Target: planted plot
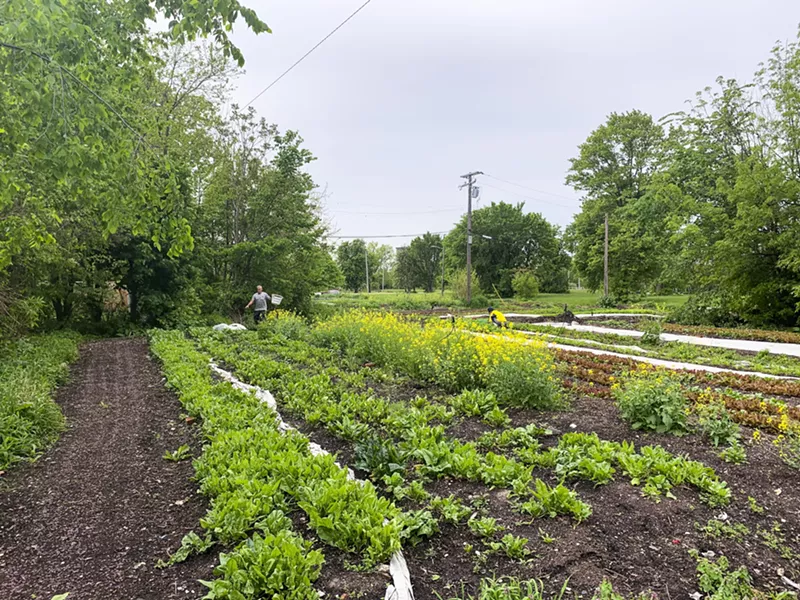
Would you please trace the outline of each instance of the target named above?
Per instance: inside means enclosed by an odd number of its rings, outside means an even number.
[[[611,400],[578,395],[564,388],[562,381],[577,381],[556,357],[542,347],[474,336],[447,325],[357,313],[310,328],[292,317],[272,316],[259,333],[218,334],[203,330],[191,331],[198,354],[212,358],[250,383],[273,392],[283,416],[311,440],[332,451],[364,481],[374,483],[375,502],[384,501],[385,532],[404,549],[418,598],[481,596],[543,584],[548,596],[563,591],[606,598],[614,585],[618,593],[632,594],[651,589],[661,595],[703,592],[703,573],[712,569],[721,581],[749,581],[736,598],[753,598],[753,587],[778,590],[783,586],[776,569],[795,577],[788,551],[797,552],[799,542],[784,530],[781,544],[762,536],[783,519],[796,523],[791,507],[798,498],[785,482],[795,474],[775,453],[761,452],[766,444],[753,445],[735,422],[727,430],[710,426],[720,414],[709,411],[702,426],[694,412],[682,423],[674,412],[669,427],[637,428]],[[295,527],[295,532],[326,557],[342,548],[361,548],[359,565],[369,573],[385,554],[370,554],[369,548],[394,548],[341,535],[355,515],[330,509],[345,503],[358,513],[370,510],[346,496],[285,489],[282,510]],[[746,442],[749,461],[760,460],[761,473],[745,465],[731,469],[717,454],[715,443],[726,450]],[[723,513],[731,528],[740,524],[753,534],[741,539],[707,536],[704,526]],[[609,389],[624,375],[602,365]],[[748,498],[768,510],[752,512]],[[709,550],[731,562],[709,560]],[[258,472],[255,479],[274,479],[272,474]],[[236,540],[219,540],[221,546],[237,544]],[[298,527],[298,514],[310,526]],[[316,586],[325,586],[325,571]],[[692,548],[707,554],[693,557]]]
[[[67,378],[69,363],[77,359],[78,336],[74,334],[50,334],[17,341],[0,349],[0,473],[19,461],[36,457],[54,441],[64,426],[64,420],[58,405],[51,399],[55,387]]]

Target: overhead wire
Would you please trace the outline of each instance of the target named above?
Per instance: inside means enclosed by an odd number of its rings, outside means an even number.
[[[545,203],[570,209],[577,209],[577,206],[571,206],[564,204],[540,198],[538,198],[521,194],[520,193],[508,190],[482,182],[478,185],[480,186],[487,187],[529,200]]]
[[[487,174],[484,174],[485,176],[495,180],[531,191],[542,194],[549,195],[561,198],[568,200],[573,200],[575,199],[563,195],[545,191],[537,189],[507,180],[499,178],[495,176]]]
[[[278,77],[268,85],[251,100],[246,104],[244,108],[248,107],[270,89],[280,81],[332,36],[366,7],[372,0],[366,0],[360,7],[351,14],[319,42],[287,69]]]
[[[422,233],[418,233],[416,234],[410,234],[374,235],[350,236],[329,235],[325,237],[331,239],[368,239],[401,238],[407,238],[420,237],[426,234]],[[437,232],[425,232],[435,235],[443,235],[449,233],[448,231],[441,231]]]

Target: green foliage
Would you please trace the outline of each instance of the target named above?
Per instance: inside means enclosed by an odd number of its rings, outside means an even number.
[[[235,600],[279,597],[288,600],[316,600],[319,596],[312,584],[319,574],[324,560],[322,553],[312,549],[312,543],[302,539],[286,528],[273,533],[255,534],[231,553],[220,555],[220,564],[213,573],[221,578],[210,582],[201,582],[210,589],[204,598],[208,600]]]
[[[527,270],[519,270],[514,275],[512,281],[512,286],[515,296],[525,300],[534,299],[539,293],[539,283],[534,272]]]
[[[302,317],[294,312],[282,310],[269,311],[266,319],[258,326],[259,334],[262,338],[270,334],[276,334],[292,340],[301,340],[306,338],[309,333],[309,326],[307,321]]]
[[[354,292],[358,292],[362,287],[366,287],[367,248],[363,239],[356,239],[351,241],[345,241],[338,246],[336,253],[337,259],[337,263],[344,277],[344,281],[346,288]]]
[[[738,541],[749,535],[751,531],[742,523],[728,523],[711,518],[705,526],[701,527],[696,524],[697,528],[708,537],[715,538],[730,538]]]
[[[172,452],[168,451],[164,454],[163,458],[168,461],[177,462],[184,460],[191,457],[191,448],[187,445],[182,445]]]
[[[451,524],[457,524],[463,520],[469,515],[471,511],[469,507],[463,505],[462,501],[454,495],[444,498],[436,496],[430,503],[430,507],[438,513],[439,513],[444,521]]]
[[[722,445],[733,445],[737,443],[741,436],[739,425],[733,421],[730,414],[721,400],[711,398],[710,402],[699,403],[694,410],[698,418],[698,423],[701,430],[708,438],[715,447]]]
[[[624,375],[620,384],[613,386],[613,393],[622,416],[633,428],[680,435],[687,431],[686,411],[688,404],[680,382],[675,376],[666,372],[646,369],[641,369]]]
[[[718,455],[726,462],[732,464],[742,464],[747,462],[747,454],[744,445],[737,441],[721,451]]]
[[[416,545],[425,539],[430,537],[439,532],[438,522],[431,512],[426,510],[419,510],[402,513],[398,518],[398,524],[400,528],[400,537],[404,544]]]
[[[203,539],[196,532],[191,532],[182,537],[181,545],[169,558],[167,562],[160,560],[157,563],[157,568],[165,568],[183,562],[192,555],[201,554],[209,550],[214,544],[212,537],[207,534]]]
[[[492,410],[487,413],[484,418],[485,422],[497,428],[505,427],[511,423],[511,419],[506,412],[506,411],[496,405]]]
[[[482,291],[482,285],[481,280],[474,268],[473,269],[471,284],[471,291],[472,295],[471,302],[467,305],[467,272],[465,268],[455,270],[450,278],[450,288],[456,301],[463,306],[467,306],[484,308],[489,305],[489,301]]]
[[[469,519],[468,524],[469,529],[477,536],[485,538],[490,538],[505,529],[503,526],[497,524],[497,520],[495,518],[487,517],[473,517]]]
[[[697,552],[693,551],[694,558],[699,558],[697,568],[699,590],[706,594],[705,600],[789,600],[795,597],[791,592],[769,593],[760,592],[752,586],[752,579],[746,567],[742,566],[731,572],[729,560],[724,556],[714,561],[698,557]]]
[[[489,542],[487,552],[499,552],[504,554],[510,558],[516,560],[525,560],[531,553],[527,547],[528,539],[511,534],[507,534],[497,542]]]
[[[545,517],[554,518],[559,515],[570,515],[579,523],[589,518],[592,513],[591,507],[577,498],[577,494],[573,491],[560,484],[555,487],[551,487],[541,480],[536,480],[532,498],[520,506],[521,511],[534,517]]]
[[[778,455],[785,464],[796,470],[800,470],[800,435],[795,431],[789,431],[777,437],[774,443],[778,451]]]
[[[52,395],[57,385],[65,381],[68,374],[68,363],[77,359],[79,337],[70,333],[59,333],[25,338],[0,347],[0,470],[6,470],[12,465],[22,460],[34,458],[54,441],[64,426],[64,420],[59,407],[53,400]]]
[[[398,249],[395,270],[395,278],[399,287],[407,291],[413,291],[418,287],[423,289],[427,294],[434,291],[437,278],[441,278],[443,251],[443,241],[440,235],[427,233],[420,237],[414,238],[408,246]]]
[[[474,291],[481,290],[489,297],[494,297],[498,293],[506,298],[512,295],[514,274],[520,269],[534,273],[541,292],[560,293],[568,291],[567,271],[570,264],[570,259],[559,236],[558,228],[550,224],[538,213],[525,213],[522,204],[513,205],[501,202],[473,211],[472,222],[473,238],[472,253],[473,267],[480,281],[480,286],[475,285]],[[446,257],[450,270],[454,272],[465,269],[466,214],[444,240]]]

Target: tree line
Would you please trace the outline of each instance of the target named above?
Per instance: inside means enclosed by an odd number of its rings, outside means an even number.
[[[560,231],[537,213],[525,213],[524,205],[501,202],[473,211],[472,265],[478,288],[486,297],[520,295],[530,297],[539,292],[562,293],[569,290],[569,270],[571,261]],[[440,287],[443,279],[447,287],[458,287],[459,281],[465,277],[467,231],[466,214],[446,236],[428,233],[412,240],[408,245],[394,250],[389,246],[368,245],[361,239],[344,242],[337,247],[337,263],[344,276],[344,284],[352,291],[365,290],[368,272],[373,283],[382,270],[389,273],[390,287],[411,291],[421,290],[429,293]],[[484,304],[485,299],[478,296],[475,303]]]
[[[316,187],[304,167],[314,159],[296,132],[279,130],[249,109],[223,110],[231,80],[239,74],[245,58],[227,37],[231,24],[242,20],[256,33],[270,31],[265,22],[238,1],[126,0],[7,0],[0,4],[0,339],[40,323],[108,331],[128,322],[143,326],[168,326],[201,322],[211,313],[234,314],[241,309],[257,283],[282,294],[290,307],[307,310],[312,292],[339,274],[325,241],[326,226],[320,217]],[[163,18],[170,24],[168,33],[154,33],[148,24]],[[131,310],[117,310],[121,289],[127,293]]]
[[[750,82],[719,78],[715,85],[698,93],[687,109],[658,119],[637,110],[611,115],[580,147],[567,176],[567,182],[583,194],[582,209],[567,230],[565,238],[577,272],[594,290],[601,286],[603,270],[604,219],[608,216],[610,233],[610,293],[620,299],[651,292],[688,292],[692,296],[679,318],[691,323],[726,324],[798,325],[800,295],[800,61],[800,42],[778,43]]]

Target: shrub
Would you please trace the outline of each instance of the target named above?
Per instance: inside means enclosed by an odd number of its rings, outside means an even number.
[[[612,390],[623,419],[629,423],[633,428],[680,435],[687,431],[686,413],[687,399],[683,393],[680,382],[675,376],[663,371],[655,370],[643,364],[636,369],[622,377],[622,383],[613,384]]]
[[[466,269],[461,269],[452,276],[450,286],[453,292],[454,297],[462,304],[466,304],[467,295],[466,291],[467,287],[467,274]],[[480,293],[481,285],[479,279],[473,268],[471,285],[471,289],[474,301]]]
[[[512,287],[516,296],[526,300],[535,298],[539,293],[539,283],[534,273],[529,270],[518,270],[515,274],[512,280]]]
[[[305,319],[293,312],[281,310],[277,310],[269,313],[266,319],[258,327],[259,335],[262,339],[271,334],[278,334],[292,340],[305,340],[309,333],[309,326]]]

